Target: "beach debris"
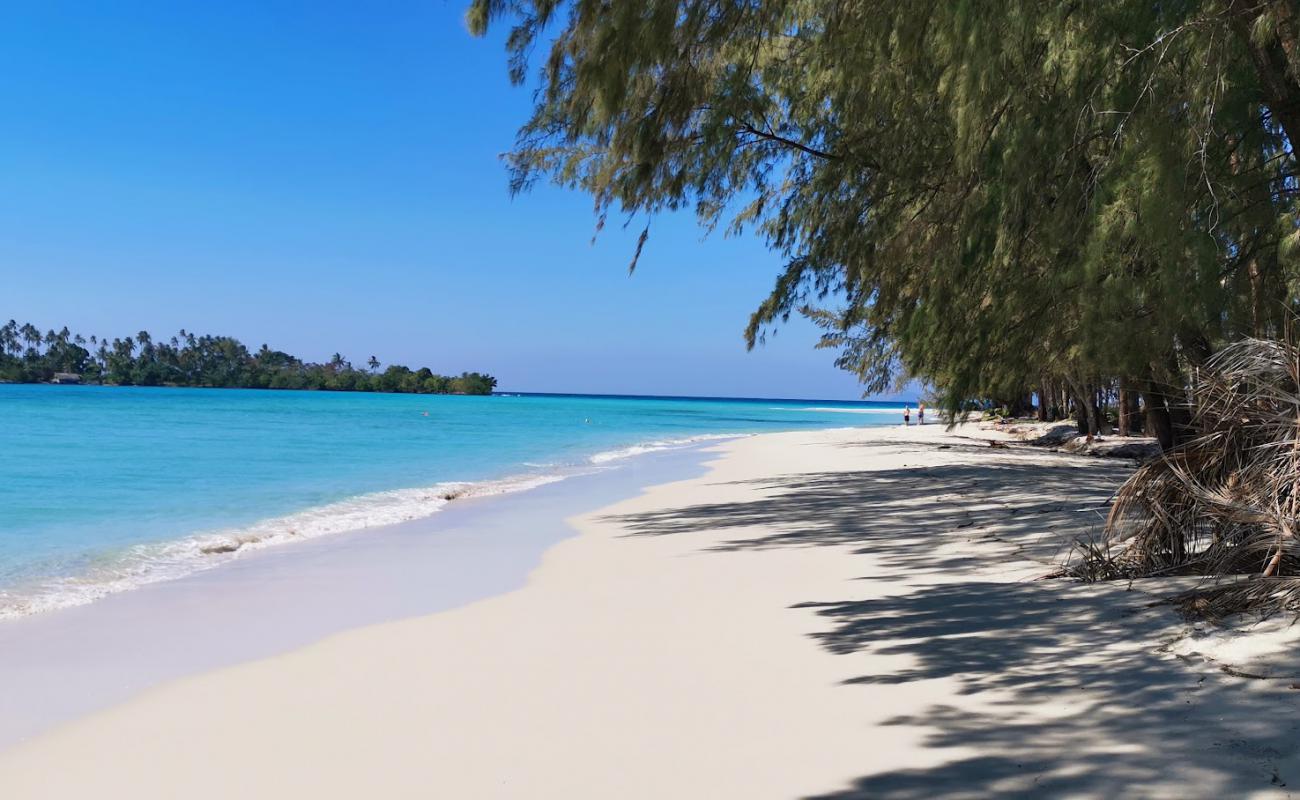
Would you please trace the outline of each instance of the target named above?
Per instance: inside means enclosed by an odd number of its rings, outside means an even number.
[[[213,555],[230,553],[235,552],[242,546],[242,542],[223,542],[201,547],[200,552],[205,555]]]

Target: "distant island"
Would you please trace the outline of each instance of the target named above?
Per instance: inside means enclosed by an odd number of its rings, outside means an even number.
[[[12,320],[0,328],[0,383],[89,383],[115,385],[282,389],[434,394],[488,395],[494,390],[497,380],[490,375],[468,371],[455,377],[436,374],[426,367],[415,370],[394,363],[381,372],[379,359],[372,355],[363,370],[355,367],[342,355],[335,353],[327,363],[311,363],[265,345],[253,353],[235,337],[198,335],[183,330],[166,341],[156,341],[146,330],[124,338],[85,337],[71,333],[67,327],[42,333],[37,327]]]

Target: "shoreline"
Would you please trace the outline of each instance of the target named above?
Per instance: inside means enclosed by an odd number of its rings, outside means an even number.
[[[1284,784],[1300,770],[1295,724],[1276,709],[1291,699],[1290,676],[1256,681],[1188,653],[1189,626],[1156,600],[1160,587],[1033,580],[1089,528],[1127,464],[1027,447],[989,448],[985,431],[972,438],[936,425],[770,433],[702,448],[709,460],[692,478],[664,473],[595,511],[589,501],[567,519],[578,533],[550,543],[520,586],[442,612],[351,628],[295,650],[166,682],[110,709],[78,718],[0,754],[0,788],[17,797],[68,797],[92,790],[159,796],[611,797],[976,797],[1010,793],[1095,796],[1287,796]],[[530,513],[514,533],[554,520]]]
[[[563,522],[569,516],[637,492],[647,482],[659,482],[702,472],[703,443],[635,455],[611,464],[515,492],[467,497],[444,506],[438,513],[398,523],[336,533],[296,542],[293,547],[267,547],[174,579],[145,584],[82,604],[0,620],[0,687],[0,752],[57,724],[124,702],[151,687],[190,675],[295,649],[348,629],[439,612],[519,588],[550,546],[577,533]]]
[[[591,470],[639,452],[764,431],[882,423],[888,415],[871,418],[803,409],[800,404],[776,400],[616,399],[584,396],[464,398],[357,392],[324,394],[302,391],[179,392],[157,387],[49,387],[15,386],[0,394],[11,424],[0,427],[0,445],[11,457],[1,472],[0,511],[7,521],[0,539],[0,621],[92,601],[117,592],[211,568],[249,550],[434,514],[452,495],[503,491]],[[842,403],[844,407],[888,408],[870,403]]]
[[[590,454],[583,462],[547,464],[548,471],[518,471],[501,477],[466,481],[445,481],[426,486],[400,488],[368,492],[244,524],[194,532],[156,542],[135,544],[113,553],[93,554],[89,561],[96,564],[77,573],[36,577],[23,584],[0,588],[0,625],[34,616],[92,604],[117,594],[176,580],[224,566],[260,550],[311,541],[322,537],[353,534],[433,518],[453,502],[508,495],[618,467],[621,462],[641,455],[688,448],[754,434],[695,434],[677,439],[653,439]],[[522,463],[521,470],[537,466]]]

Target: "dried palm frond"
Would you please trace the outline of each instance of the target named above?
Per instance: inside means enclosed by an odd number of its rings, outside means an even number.
[[[1219,575],[1254,574],[1255,582],[1213,589],[1226,601],[1217,605],[1232,606],[1236,601],[1285,607],[1300,596],[1300,581],[1273,580],[1300,574],[1300,349],[1290,338],[1284,341],[1246,339],[1225,347],[1201,370],[1193,390],[1195,401],[1193,424],[1198,433],[1192,441],[1139,468],[1119,490],[1105,526],[1110,543],[1124,546],[1117,559],[1132,566],[1135,575],[1175,571]]]
[[[1242,613],[1252,613],[1262,617],[1278,612],[1300,610],[1300,577],[1270,577],[1252,576],[1219,584],[1209,584],[1179,594],[1171,598],[1175,606],[1188,615],[1215,620]]]
[[[1045,577],[1070,577],[1087,583],[1120,579],[1131,577],[1131,565],[1124,563],[1120,553],[1116,553],[1107,539],[1088,536],[1076,539],[1069,557],[1061,568]]]

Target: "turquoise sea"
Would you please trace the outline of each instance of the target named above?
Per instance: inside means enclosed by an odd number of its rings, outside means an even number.
[[[509,492],[590,470],[608,468],[637,453],[687,444],[711,437],[790,429],[897,423],[900,403],[539,395],[455,396],[127,387],[0,385],[0,618],[87,602],[108,593],[213,567],[252,549],[430,515],[455,496]]]

